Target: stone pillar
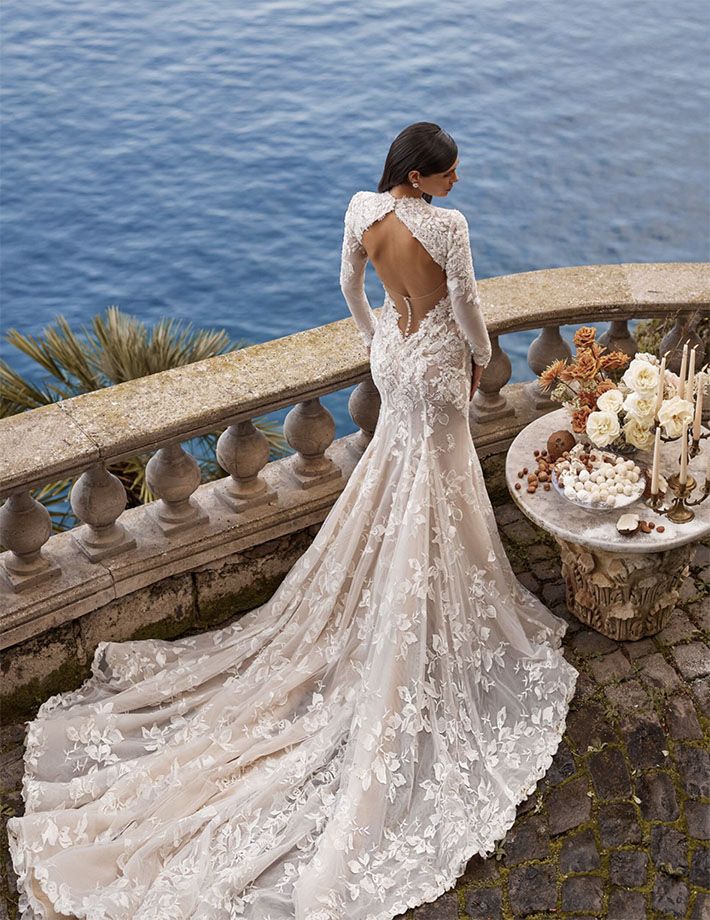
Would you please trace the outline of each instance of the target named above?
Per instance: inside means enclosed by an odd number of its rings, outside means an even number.
[[[348,409],[353,420],[360,428],[357,440],[357,447],[363,451],[373,437],[379,415],[381,400],[379,392],[370,374],[368,377],[355,387],[348,400]]]
[[[262,431],[255,427],[251,420],[245,420],[229,426],[218,438],[216,453],[219,464],[230,476],[216,486],[216,493],[221,501],[234,511],[240,513],[259,505],[275,502],[279,499],[277,493],[269,488],[259,473],[267,464],[270,453],[268,440]]]
[[[291,472],[301,488],[310,488],[342,477],[341,471],[330,458],[325,456],[325,450],[332,444],[335,434],[335,423],[332,415],[320,402],[319,398],[314,397],[298,403],[290,410],[284,421],[284,433],[288,443],[297,453],[292,459]]]
[[[528,366],[537,376],[556,360],[570,359],[572,355],[571,349],[561,335],[559,324],[543,328],[530,346],[528,352]],[[525,392],[535,409],[546,409],[560,405],[540,388],[538,379],[525,385]]]
[[[632,358],[638,350],[638,345],[635,338],[628,329],[628,320],[624,319],[620,320],[612,320],[608,330],[600,336],[597,340],[600,344],[606,347],[608,352],[617,351],[623,352]]]
[[[484,370],[478,387],[472,400],[469,412],[471,420],[476,423],[480,423],[516,414],[514,408],[508,404],[506,397],[502,395],[501,390],[511,379],[512,369],[510,358],[500,346],[498,336],[491,335],[492,355],[491,360]]]
[[[148,503],[146,510],[151,514],[163,533],[169,535],[189,529],[208,522],[208,515],[191,496],[200,484],[201,474],[199,465],[195,459],[183,449],[180,443],[175,443],[159,450],[148,462],[146,469],[146,478],[151,491],[158,497],[156,501]]]
[[[135,539],[129,536],[122,525],[117,519],[125,508],[127,500],[125,489],[120,480],[106,469],[102,461],[94,464],[82,474],[71,489],[70,496],[71,507],[76,515],[85,524],[72,531],[72,536],[83,553],[93,562],[133,549],[136,545]]]
[[[4,577],[14,591],[20,592],[34,587],[60,574],[60,567],[42,552],[42,548],[52,533],[51,518],[46,508],[32,496],[29,491],[23,491],[9,496],[0,510],[0,544],[9,550],[2,567]]]

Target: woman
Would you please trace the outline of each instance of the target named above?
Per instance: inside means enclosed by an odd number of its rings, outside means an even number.
[[[470,433],[467,405],[492,351],[477,297],[466,222],[461,212],[431,205],[432,196],[444,197],[457,180],[457,145],[437,124],[417,123],[405,129],[391,145],[377,192],[356,192],[346,212],[341,275],[343,291],[366,345],[382,403],[374,435],[314,540],[268,601],[227,628],[176,641],[101,642],[95,654],[91,677],[79,690],[50,698],[28,726],[23,789],[27,813],[7,823],[24,917],[76,916],[99,920],[226,920],[244,916],[253,920],[388,920],[408,908],[435,899],[454,884],[473,854],[489,854],[514,821],[516,807],[546,771],[559,742],[577,674],[558,649],[566,625],[517,581],[505,556]],[[363,291],[364,268],[370,257],[388,292],[376,320]]]

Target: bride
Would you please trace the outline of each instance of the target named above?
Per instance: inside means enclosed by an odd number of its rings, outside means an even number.
[[[468,408],[491,350],[476,288],[466,219],[460,211],[432,204],[432,197],[445,198],[457,180],[458,150],[452,138],[435,124],[420,122],[405,128],[391,145],[377,191],[357,191],[345,212],[341,286],[368,352],[382,406],[374,435],[310,546],[290,570],[270,600],[226,627],[191,638],[99,643],[89,678],[78,690],[52,696],[27,725],[23,790],[26,812],[7,823],[23,917],[104,920],[384,920],[437,897],[453,886],[474,854],[488,855],[514,822],[516,808],[546,771],[560,740],[577,673],[558,649],[566,626],[515,578],[502,546],[469,427]],[[376,317],[364,293],[365,264],[370,259],[387,293]]]

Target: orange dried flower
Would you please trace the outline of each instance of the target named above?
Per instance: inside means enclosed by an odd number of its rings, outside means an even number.
[[[630,356],[620,351],[613,351],[615,352],[610,352],[600,357],[599,360],[601,367],[609,370],[621,368],[625,367],[630,362]]]
[[[586,423],[588,418],[592,411],[590,407],[585,406],[572,412],[572,430],[576,433],[584,433],[586,430]]]
[[[561,374],[561,372],[566,365],[566,359],[558,359],[546,368],[539,376],[539,380],[541,387],[547,388],[552,386]]]
[[[591,346],[595,339],[596,333],[596,328],[589,326],[582,326],[574,333],[573,340],[574,344],[579,348],[587,348]]]
[[[600,396],[605,392],[612,389],[616,389],[616,386],[613,381],[607,378],[605,378],[599,382],[596,388],[596,399]]]
[[[586,380],[592,380],[596,375],[600,369],[600,359],[594,356],[591,351],[584,351],[576,357],[576,363],[579,379]]]

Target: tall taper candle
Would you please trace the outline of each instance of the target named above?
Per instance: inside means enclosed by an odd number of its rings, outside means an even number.
[[[688,345],[689,340],[686,340],[683,347],[681,363],[679,374],[678,394],[680,398],[684,398],[685,390],[685,384],[687,371]]]
[[[705,383],[706,376],[703,370],[698,374],[698,386],[696,395],[695,410],[692,435],[694,441],[698,441],[700,437],[701,429],[702,412]]]
[[[691,350],[689,356],[688,372],[687,377],[685,391],[685,398],[692,402],[693,398],[696,357],[697,344]]]
[[[660,443],[661,429],[660,425],[656,428],[655,435],[651,482],[651,494],[655,496],[659,490]]]
[[[665,353],[662,357],[659,371],[659,375],[657,391],[657,396],[654,414],[657,415],[663,402],[665,375],[666,357]]]
[[[687,437],[689,424],[687,419],[683,423],[681,439],[681,451],[680,466],[679,483],[682,485],[686,483],[687,477],[688,449],[688,439]]]

